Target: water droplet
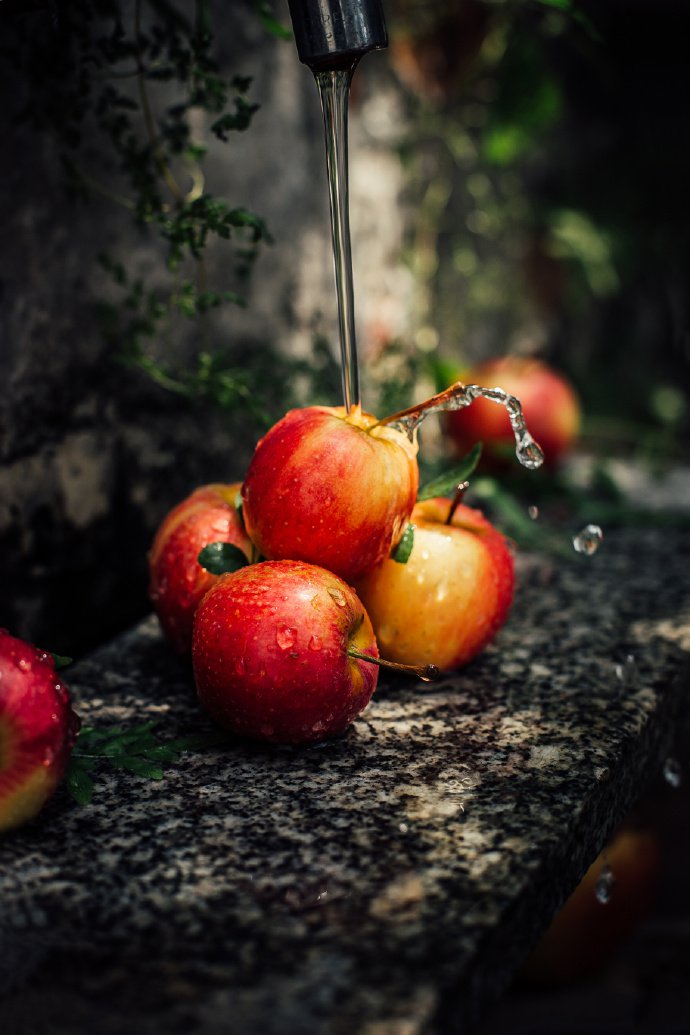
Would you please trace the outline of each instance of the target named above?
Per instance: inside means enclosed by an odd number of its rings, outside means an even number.
[[[239,655],[235,660],[234,665],[235,671],[237,675],[242,676],[246,674],[246,662],[244,656]]]
[[[535,470],[542,466],[544,458],[543,452],[540,447],[532,437],[526,430],[517,430],[514,423],[513,425],[516,439],[516,455],[520,463],[529,470]]]
[[[43,758],[42,763],[44,767],[48,767],[54,762],[55,758],[55,751],[51,748],[47,748],[44,754]]]
[[[612,870],[608,863],[604,863],[595,887],[595,898],[600,904],[604,905],[609,904],[615,882],[615,878]]]
[[[20,658],[17,662],[17,666],[22,672],[27,672],[31,671],[31,666],[29,662],[24,658]]]
[[[297,634],[297,630],[289,627],[285,624],[282,624],[277,627],[276,634],[276,643],[281,650],[288,650],[294,646]]]
[[[402,822],[399,825],[399,829],[401,833],[407,833],[409,829],[408,823]]]
[[[663,775],[665,780],[672,788],[677,789],[681,786],[683,779],[683,775],[680,763],[675,757],[670,757],[665,760],[663,768]]]
[[[597,550],[603,539],[603,534],[602,530],[598,525],[592,524],[587,524],[579,533],[573,537],[572,543],[576,552],[583,554],[587,556],[592,556]]]
[[[629,687],[634,685],[636,681],[637,673],[635,658],[634,654],[627,654],[623,662],[615,664],[615,672],[616,676],[624,685]]]
[[[318,635],[313,634],[310,639],[308,645],[309,650],[316,652],[320,651],[322,647],[322,640]]]
[[[346,599],[342,591],[336,587],[333,587],[328,589],[329,594],[338,607],[346,607]]]
[[[539,509],[537,505],[532,505],[528,507],[528,515],[531,520],[536,521],[539,517]]]

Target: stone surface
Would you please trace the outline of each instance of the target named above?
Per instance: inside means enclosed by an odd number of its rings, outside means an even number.
[[[684,703],[690,636],[690,534],[668,530],[612,532],[594,557],[555,562],[535,555],[520,559],[517,604],[496,645],[468,668],[426,688],[401,681],[382,685],[370,707],[342,739],[304,750],[237,743],[188,755],[155,783],[114,771],[101,773],[92,805],[78,808],[62,793],[34,825],[5,838],[0,851],[0,978],[11,1035],[189,1032],[403,1035],[464,1031],[504,987],[524,955],[666,756]],[[157,721],[164,736],[209,729],[195,705],[189,672],[163,645],[152,618],[66,673],[86,723]]]

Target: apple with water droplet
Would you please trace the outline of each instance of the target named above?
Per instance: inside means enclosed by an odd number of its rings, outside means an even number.
[[[216,722],[240,736],[271,742],[294,744],[317,741],[342,732],[367,705],[377,684],[377,665],[349,652],[378,658],[378,650],[369,618],[354,591],[340,578],[326,569],[297,560],[264,561],[221,576],[204,598],[195,614],[192,653],[194,676],[200,702]]]
[[[413,510],[414,544],[406,564],[388,558],[356,582],[356,589],[370,617],[381,652],[386,658],[407,664],[435,663],[442,670],[455,669],[465,664],[485,648],[505,621],[512,602],[514,586],[514,559],[508,544],[481,512],[443,497],[436,497],[418,503]]]
[[[463,381],[485,387],[499,386],[520,401],[527,426],[543,451],[546,465],[554,466],[571,450],[577,438],[581,421],[581,407],[575,390],[568,380],[546,363],[538,359],[515,356],[505,356],[483,362],[463,373]],[[478,399],[470,406],[447,414],[445,420],[448,436],[459,453],[465,453],[475,442],[483,442],[483,459],[500,463],[513,456],[514,446],[513,434],[506,411],[488,400]]]
[[[289,411],[264,437],[257,446],[242,487],[243,511],[247,532],[262,555],[270,559],[295,559],[317,564],[351,582],[388,556],[399,540],[414,506],[418,486],[417,445],[404,432],[382,423],[356,405],[348,411],[343,407],[314,406]]]
[[[34,818],[54,792],[64,774],[80,722],[71,707],[67,690],[56,672],[54,660],[51,655],[0,629],[0,833],[15,828]]]
[[[149,555],[149,595],[166,638],[179,654],[188,654],[191,648],[192,626],[194,613],[200,601],[218,577],[199,565],[198,556],[203,548],[214,542],[225,542],[237,546],[249,560],[253,547],[246,533],[238,507],[240,483],[229,484],[207,484],[196,489],[168,513],[157,530]]]

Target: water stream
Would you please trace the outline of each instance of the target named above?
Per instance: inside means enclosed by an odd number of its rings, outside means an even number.
[[[314,72],[323,112],[330,203],[332,238],[337,299],[341,358],[343,401],[347,410],[361,402],[354,311],[354,298],[349,217],[348,182],[348,139],[347,128],[349,91],[355,64],[349,68]]]

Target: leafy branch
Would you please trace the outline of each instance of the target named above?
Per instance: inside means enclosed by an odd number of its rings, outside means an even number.
[[[74,800],[81,805],[90,804],[94,791],[94,775],[105,766],[118,770],[124,770],[141,777],[160,781],[164,775],[163,765],[178,762],[184,753],[218,746],[228,742],[227,734],[219,732],[192,735],[169,740],[159,740],[154,732],[155,722],[147,722],[130,728],[118,727],[101,728],[85,727],[81,730],[70,758],[65,778],[66,788]]]

